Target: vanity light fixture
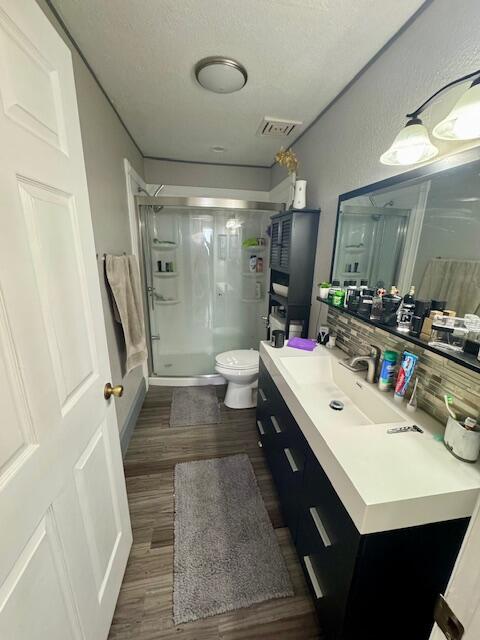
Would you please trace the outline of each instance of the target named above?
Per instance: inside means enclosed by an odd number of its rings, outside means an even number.
[[[446,118],[436,125],[433,130],[433,135],[439,139],[450,140],[468,140],[480,137],[480,69],[459,78],[449,83],[436,92],[414,111],[405,116],[409,119],[404,129],[399,132],[390,148],[380,157],[380,163],[388,165],[406,165],[417,164],[431,159],[438,154],[438,148],[431,142],[428,131],[418,116],[442,93],[451,88],[474,78],[473,83],[457,102]]]
[[[234,60],[220,56],[210,56],[199,61],[195,66],[195,76],[199,84],[206,89],[218,93],[231,93],[242,89],[246,84],[248,77],[245,67],[240,63]]]

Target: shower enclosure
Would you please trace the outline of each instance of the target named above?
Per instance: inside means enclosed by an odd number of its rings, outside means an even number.
[[[266,337],[265,317],[267,305],[267,296],[270,216],[282,209],[283,205],[203,198],[137,197],[143,252],[143,272],[148,310],[150,336],[151,376],[185,377],[215,375],[215,355],[227,350],[257,348],[260,340]]]

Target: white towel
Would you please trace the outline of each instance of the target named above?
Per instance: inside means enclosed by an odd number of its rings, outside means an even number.
[[[117,311],[123,329],[126,346],[126,369],[127,373],[144,362],[148,356],[146,341],[139,269],[136,256],[120,256],[106,255],[105,260],[107,278],[112,291],[116,308],[115,314],[117,318]]]

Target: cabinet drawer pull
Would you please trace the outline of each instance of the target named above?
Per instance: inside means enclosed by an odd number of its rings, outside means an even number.
[[[272,415],[271,417],[271,421],[275,431],[278,434],[282,433],[282,430],[275,416]]]
[[[316,597],[318,599],[325,597],[320,587],[313,564],[311,560],[310,556],[304,556],[303,561],[304,559],[305,566]]]
[[[309,510],[314,523],[317,530],[320,536],[325,547],[331,546],[331,542],[321,519],[317,508],[312,506]]]
[[[261,441],[257,441],[257,444],[259,448],[263,448],[263,445]]]
[[[259,432],[261,436],[264,436],[265,434],[265,430],[261,421],[259,420],[257,420],[257,427]]]
[[[267,401],[267,398],[262,388],[258,388],[258,392],[262,401],[265,402]]]
[[[291,469],[294,473],[299,471],[299,469],[295,461],[291,451],[289,448],[283,449],[285,454],[291,468]]]

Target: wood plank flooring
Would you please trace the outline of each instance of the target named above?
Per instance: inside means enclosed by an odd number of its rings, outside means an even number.
[[[258,446],[254,410],[230,410],[221,403],[221,424],[215,425],[169,428],[172,387],[150,387],[124,462],[133,533],[133,545],[109,635],[109,640],[223,640],[313,640],[321,637],[312,599],[309,593],[288,531],[283,522],[274,485],[262,452]],[[177,462],[218,457],[247,452],[252,463],[260,489],[288,567],[295,594],[292,598],[272,600],[246,608],[177,626],[173,625],[172,614],[173,580],[173,537],[174,515],[173,472]],[[225,387],[216,387],[219,400],[223,399]]]

